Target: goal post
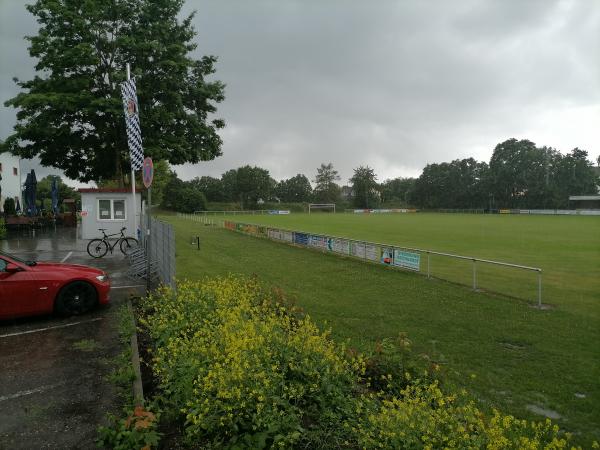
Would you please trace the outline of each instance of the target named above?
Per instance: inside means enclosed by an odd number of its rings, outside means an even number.
[[[308,208],[309,215],[313,210],[329,210],[333,212],[334,214],[336,211],[336,207],[335,203],[309,203]]]

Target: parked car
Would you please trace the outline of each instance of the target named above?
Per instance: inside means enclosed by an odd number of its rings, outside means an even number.
[[[0,252],[0,319],[5,319],[23,316],[42,314],[55,312],[62,315],[76,315],[84,313],[92,309],[98,304],[105,304],[109,302],[110,281],[108,275],[102,270],[82,265],[45,262],[26,261],[8,253]]]

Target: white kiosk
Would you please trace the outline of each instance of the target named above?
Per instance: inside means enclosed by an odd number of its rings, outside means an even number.
[[[82,188],[78,190],[81,194],[81,239],[102,238],[102,233],[98,228],[105,228],[106,235],[120,233],[121,227],[126,227],[125,235],[139,239],[138,231],[134,229],[134,223],[140,224],[141,200],[141,193],[136,190],[135,197],[135,206],[133,202],[133,196],[130,188]],[[137,221],[134,221],[134,213],[137,217]]]

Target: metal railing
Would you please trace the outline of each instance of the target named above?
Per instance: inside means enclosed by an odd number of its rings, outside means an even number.
[[[419,262],[415,271],[420,271],[420,255],[426,255],[427,270],[426,275],[429,279],[433,276],[432,272],[431,255],[455,260],[470,261],[472,268],[472,289],[477,291],[479,286],[478,273],[478,264],[482,264],[537,273],[537,307],[542,308],[542,269],[540,268],[487,259],[441,252],[426,249],[374,242],[309,232],[270,227],[265,225],[234,222],[230,221],[222,221],[221,225],[225,228],[253,236],[262,237],[294,245],[300,245],[307,248],[311,248],[361,259],[365,261],[381,263],[383,250],[391,250],[395,256],[397,250],[419,253]],[[336,241],[339,248],[344,248],[343,244],[339,246],[340,241],[347,243],[347,250],[339,251],[328,249],[322,242]],[[310,245],[308,237],[317,237],[317,245]],[[399,268],[406,268],[408,267],[388,262],[387,266]],[[438,278],[453,281],[443,277],[436,276]],[[302,235],[302,240],[297,238]],[[371,252],[366,252],[368,247]],[[306,238],[306,242],[302,241]]]
[[[188,214],[190,213],[181,213],[177,212],[177,217],[185,218],[185,219],[200,223],[202,223],[206,225],[215,225],[215,223],[214,219],[210,219],[208,215],[206,215],[198,213]]]
[[[195,211],[193,215],[211,215],[215,216],[220,215],[224,216],[233,215],[265,215],[270,213],[274,209],[269,209],[267,210],[240,210],[218,211]],[[177,213],[178,217],[179,216],[186,213]]]

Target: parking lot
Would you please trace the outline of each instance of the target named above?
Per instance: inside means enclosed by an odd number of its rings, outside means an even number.
[[[143,293],[143,287],[126,277],[127,262],[120,253],[95,260],[86,253],[87,241],[79,240],[75,229],[53,229],[42,232],[38,231],[34,237],[29,231],[10,234],[7,240],[0,241],[2,251],[27,259],[83,264],[98,267],[108,272],[112,280],[111,305],[81,316],[66,318],[48,316],[0,322],[0,449],[62,448],[94,448],[98,425],[106,422],[106,412],[118,413],[120,408],[115,388],[107,378],[114,365],[114,359],[122,350],[118,337],[117,308],[131,295]]]

